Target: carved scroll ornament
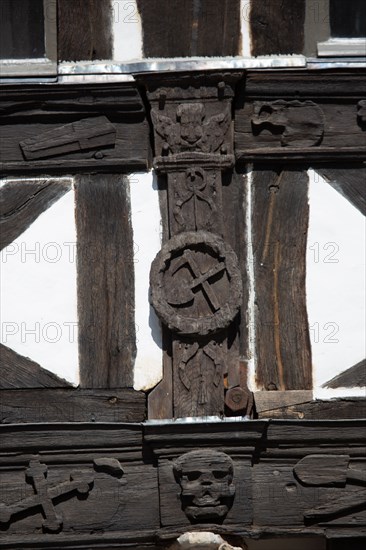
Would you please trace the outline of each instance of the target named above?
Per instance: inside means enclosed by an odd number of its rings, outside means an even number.
[[[241,277],[236,255],[229,245],[223,241],[220,237],[204,231],[182,233],[170,239],[158,254],[152,264],[150,275],[151,288],[150,299],[155,310],[163,322],[172,330],[181,335],[198,335],[202,336],[214,333],[227,327],[239,311],[242,288]]]
[[[206,449],[202,450],[191,451],[182,455],[174,461],[173,466],[174,475],[181,488],[180,496],[183,510],[188,518],[193,523],[209,522],[222,523],[232,506],[235,494],[235,486],[233,482],[234,469],[232,459],[226,454],[220,451]]]
[[[252,118],[252,124],[254,133],[258,133],[263,130],[266,129],[273,133],[281,133],[281,146],[304,147],[309,147],[319,145],[322,140],[324,132],[324,114],[322,110],[318,105],[311,101],[300,101],[296,100],[290,101],[279,100],[272,102],[254,102],[254,112]]]

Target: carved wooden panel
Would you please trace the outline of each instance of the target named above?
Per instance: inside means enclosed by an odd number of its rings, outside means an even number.
[[[136,547],[142,546],[159,525],[159,509],[157,472],[153,465],[142,461],[142,427],[122,425],[114,428],[109,424],[85,424],[72,427],[60,424],[46,426],[15,428],[2,426],[2,449],[0,455],[0,483],[1,487],[0,516],[1,547],[24,548],[42,546],[49,548],[77,547],[111,546],[132,540]]]
[[[242,276],[236,254],[226,240],[230,231],[226,228],[223,213],[223,172],[229,172],[233,165],[233,141],[231,111],[232,79],[216,74],[211,83],[190,79],[185,87],[179,87],[172,81],[169,86],[155,88],[153,81],[147,84],[155,139],[155,154],[154,165],[160,174],[166,174],[167,187],[168,225],[166,232],[170,237],[152,264],[150,279],[150,300],[157,314],[172,334],[171,354],[172,358],[172,382],[174,397],[173,414],[177,417],[210,414],[223,414],[225,409],[225,377],[227,390],[244,384],[243,392],[247,391],[245,378],[240,379],[239,374],[228,377],[229,370],[239,372],[239,349],[233,346],[229,360],[229,331],[233,342],[236,338],[238,313],[242,304]],[[229,408],[233,412],[245,409],[242,399],[241,406]],[[155,392],[150,397],[150,412],[154,415],[151,405]],[[228,405],[234,403],[229,394]]]
[[[159,461],[159,482],[161,501],[162,527],[196,524],[239,524],[246,525],[250,524],[252,519],[251,504],[252,493],[250,463],[237,460],[232,460],[230,456],[223,452],[211,449],[202,449],[184,453],[172,461],[163,459]]]
[[[1,447],[0,454],[0,516],[1,548],[95,548],[125,547],[142,549],[169,546],[185,531],[214,531],[230,541],[232,537],[257,538],[272,536],[307,536],[350,537],[363,536],[366,525],[366,514],[363,421],[303,421],[257,420],[240,422],[227,420],[223,422],[172,422],[141,424],[122,424],[98,423],[0,426]]]
[[[364,97],[365,79],[363,74],[349,71],[346,75],[341,73],[328,78],[319,71],[307,72],[294,71],[290,73],[283,72],[249,73],[238,94],[235,121],[236,159],[244,163],[256,160],[267,163],[272,162],[303,161],[307,163],[317,161],[363,160],[366,155],[364,115]]]
[[[23,85],[21,90],[16,86],[1,90],[0,101],[0,115],[2,126],[3,146],[0,153],[0,169],[20,173],[31,170],[43,171],[47,173],[51,170],[64,171],[78,171],[101,168],[105,170],[118,168],[122,172],[145,169],[149,162],[149,130],[143,103],[138,91],[130,84],[111,84],[101,87],[97,85],[83,86],[72,84],[64,85],[48,84],[44,87]]]
[[[238,312],[240,306],[241,292],[241,278],[236,255],[232,249],[219,237],[204,231],[185,232],[171,238],[158,255],[152,264],[151,273],[151,301],[157,313],[166,325],[177,334],[203,336],[214,333],[226,328],[233,320]]]
[[[319,145],[323,139],[325,121],[323,111],[318,105],[311,101],[301,101],[295,100],[289,101],[277,100],[272,102],[260,102],[258,101],[254,103],[254,113],[251,120],[253,128],[253,135],[259,135],[264,128],[274,135],[281,134],[281,146],[308,147]]]

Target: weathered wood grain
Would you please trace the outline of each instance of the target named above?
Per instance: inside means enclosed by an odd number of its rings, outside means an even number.
[[[7,453],[16,451],[20,454],[37,453],[42,453],[48,457],[52,455],[55,451],[60,450],[71,460],[81,452],[88,452],[92,454],[95,449],[109,450],[120,449],[120,452],[134,450],[141,454],[142,436],[142,428],[138,424],[92,423],[87,424],[73,423],[50,423],[46,424],[39,423],[35,424],[0,425],[1,441],[2,442],[0,456],[2,460],[7,457]],[[24,458],[19,457],[20,463],[24,463]],[[14,457],[15,463],[18,458]]]
[[[2,390],[0,398],[0,422],[4,424],[48,422],[141,422],[145,420],[146,414],[146,399],[144,393],[128,389],[116,389],[115,391],[78,389],[74,388],[64,389],[51,389],[51,383],[48,388],[27,390]]]
[[[225,387],[228,391],[234,388],[236,393],[237,405],[232,401],[233,393],[226,398],[227,414],[251,414],[251,405],[252,399],[247,386],[247,371],[246,366],[250,356],[249,344],[248,340],[251,321],[248,316],[249,306],[248,302],[249,298],[248,261],[247,253],[248,241],[247,212],[248,206],[249,182],[247,173],[223,173],[222,197],[224,238],[231,245],[237,256],[241,273],[242,285],[242,301],[239,315],[229,329],[228,334],[226,356],[227,379],[225,381]],[[241,399],[238,397],[241,392]],[[227,224],[226,220],[231,220]]]
[[[123,454],[117,451],[113,458],[116,463],[119,457],[123,472],[121,477],[100,469],[93,460],[79,461],[63,464],[52,464],[48,469],[47,478],[37,480],[40,487],[48,488],[48,492],[42,491],[38,499],[44,503],[47,499],[47,519],[55,515],[60,525],[57,530],[53,529],[53,536],[72,534],[75,542],[81,534],[87,533],[95,535],[88,544],[89,548],[98,545],[98,531],[119,532],[123,538],[123,530],[130,531],[135,530],[138,539],[138,531],[153,529],[159,522],[159,508],[157,474],[152,465],[137,463],[123,463]],[[2,507],[2,513],[15,508],[23,507],[24,511],[18,512],[6,524],[2,523],[2,539],[10,542],[14,535],[37,535],[43,532],[44,536],[51,530],[45,520],[40,505],[29,508],[34,492],[33,487],[25,482],[25,467],[13,472],[1,472],[2,490],[2,499],[6,500]],[[78,479],[82,491],[84,488],[81,480],[89,481],[89,492],[79,495],[76,490],[65,495],[63,493],[71,483],[76,484],[70,478]],[[138,486],[144,491],[145,498],[141,499],[140,492],[136,490]],[[95,454],[95,460],[104,456],[98,450]],[[47,461],[42,457],[42,465],[48,466]],[[31,468],[27,467],[27,478]],[[23,491],[19,490],[23,484]]]
[[[112,11],[108,0],[69,0],[59,0],[57,4],[58,6],[58,60],[63,61],[98,60],[112,59]]]
[[[362,162],[366,155],[366,145],[364,127],[357,115],[357,106],[364,96],[365,78],[361,72],[348,72],[347,77],[340,72],[335,71],[326,75],[321,71],[296,71],[275,73],[267,72],[249,72],[236,97],[235,136],[235,149],[236,159],[241,162],[249,162],[255,160],[268,163],[289,161],[310,163],[315,161],[320,164],[343,161]],[[293,117],[295,110],[289,108],[295,98],[299,101],[299,106],[303,106],[305,114],[306,106],[320,109],[324,126],[322,136],[305,146],[299,146],[301,138],[306,136],[310,129],[315,137],[315,126],[306,128],[306,116],[303,120],[303,131],[301,131],[301,118]],[[279,106],[279,100],[289,107],[287,112],[268,113],[266,126],[256,127],[258,105],[267,105],[269,110]],[[297,128],[296,141],[290,143],[284,135],[290,131],[295,121]],[[301,116],[301,107],[298,112]]]
[[[278,54],[299,54],[303,52],[304,44],[305,0],[255,0],[251,2],[250,17],[251,41],[251,52],[252,56]]]
[[[366,398],[350,398],[343,398],[327,400],[311,400],[301,403],[275,407],[271,409],[257,411],[258,418],[289,419],[328,420],[327,419],[335,420],[348,419],[362,419],[366,418]],[[287,392],[269,392],[272,393],[288,393],[293,394],[294,392]],[[288,399],[285,395],[284,402]],[[261,406],[261,400],[259,400],[259,406]],[[259,392],[254,395],[258,396]]]
[[[71,179],[65,179],[46,178],[39,180],[7,181],[0,189],[0,248],[1,250],[7,246],[21,234],[37,219],[40,214],[46,210],[67,192],[71,189]]]
[[[234,56],[239,54],[240,34],[240,0],[203,0],[199,2],[192,0],[137,0],[137,6],[142,18],[143,40],[144,53],[146,57],[179,57],[202,56]]]
[[[308,216],[308,178],[305,172],[298,170],[293,171],[284,169],[277,172],[256,167],[253,176],[253,207],[252,211],[256,317],[256,341],[257,363],[256,374],[257,382],[262,389],[271,390],[306,390],[312,388],[311,363],[311,356],[306,307],[305,282],[305,264]]]
[[[170,332],[164,326],[162,330],[163,340],[163,355],[162,359],[163,365],[163,374],[162,379],[152,391],[148,394],[148,419],[162,419],[173,418],[173,383],[172,360],[172,340]]]
[[[0,366],[1,370],[0,383],[0,390],[15,388],[15,389],[26,388],[49,388],[70,387],[71,384],[43,368],[38,364],[30,359],[21,355],[4,345],[0,343]],[[2,391],[0,401],[2,406],[5,393]]]
[[[79,353],[81,387],[93,388],[131,387],[133,383],[133,362],[136,351],[134,317],[134,282],[133,247],[128,188],[128,182],[120,175],[98,175],[80,176],[76,183],[77,264],[78,274]]]
[[[42,172],[48,174],[54,171],[61,172],[97,170],[125,172],[146,168],[150,159],[149,126],[145,118],[145,108],[138,89],[130,84],[119,83],[101,86],[93,84],[86,87],[76,84],[48,84],[44,86],[25,85],[20,88],[16,86],[4,86],[0,94],[0,112],[2,124],[0,158],[0,170],[12,173]],[[76,140],[75,130],[80,132],[81,128],[83,137],[89,138],[81,143]],[[30,155],[26,144],[32,144],[33,151]],[[47,141],[43,145],[39,142],[42,137]],[[47,145],[52,146],[52,150],[47,150]],[[34,146],[39,149],[34,154]],[[109,136],[104,135],[106,129]]]
[[[261,417],[265,417],[267,411],[270,415],[274,410],[292,407],[311,402],[313,393],[311,390],[286,390],[284,391],[260,391],[254,392],[254,397],[256,413]]]
[[[353,166],[351,165],[338,167],[334,166],[324,168],[322,167],[317,168],[317,172],[324,177],[326,181],[352,204],[364,215],[366,215],[366,165]]]
[[[288,525],[304,527],[308,525],[307,519],[317,520],[316,523],[320,523],[321,519],[328,521],[335,517],[342,517],[341,525],[351,528],[352,524],[362,529],[365,519],[365,512],[353,517],[349,512],[359,510],[362,496],[360,498],[360,487],[347,484],[347,488],[341,487],[310,487],[304,486],[296,479],[291,463],[284,464],[279,461],[274,460],[269,462],[262,462],[254,466],[252,474],[255,488],[254,495],[254,523],[258,525],[266,525],[271,526]],[[366,505],[364,491],[363,492],[363,509]]]
[[[332,388],[336,388],[345,387],[349,388],[354,387],[362,387],[366,386],[366,359],[363,360],[346,370],[330,380],[324,383],[321,387]]]

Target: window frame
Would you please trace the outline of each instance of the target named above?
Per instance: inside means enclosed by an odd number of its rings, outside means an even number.
[[[44,20],[45,57],[40,58],[8,59],[0,59],[0,77],[31,76],[50,76],[57,75],[57,0],[43,0]]]
[[[306,3],[305,32],[305,37],[304,52],[307,57],[313,57],[314,53],[317,58],[338,57],[358,57],[366,55],[366,37],[337,37],[331,35],[330,20],[330,4],[331,0],[312,0]]]

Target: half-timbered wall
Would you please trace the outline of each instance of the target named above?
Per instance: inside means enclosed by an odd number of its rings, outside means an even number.
[[[343,550],[363,548],[365,534],[365,322],[365,74],[361,59],[321,65],[302,56],[316,54],[316,41],[330,36],[304,0],[135,0],[57,0],[59,77],[43,81],[3,82],[0,99],[1,137],[0,235],[3,284],[0,399],[0,548],[143,549],[288,550]]]

